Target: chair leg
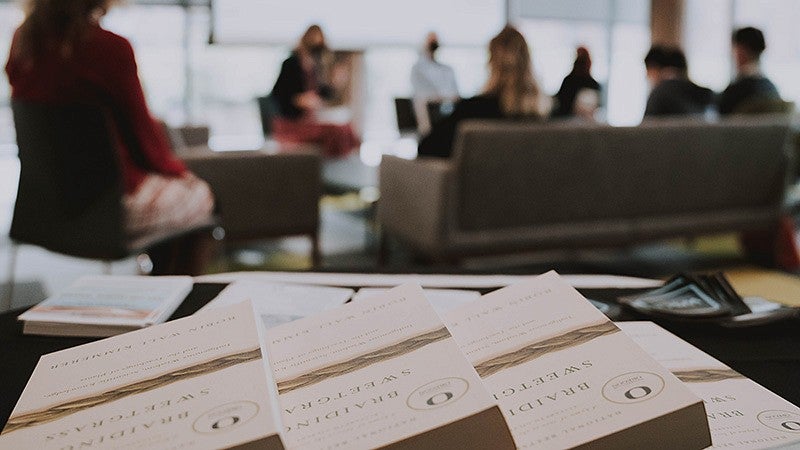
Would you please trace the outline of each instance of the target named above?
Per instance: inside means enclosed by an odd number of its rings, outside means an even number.
[[[321,264],[321,255],[319,243],[319,237],[318,232],[315,232],[311,234],[309,236],[312,246],[311,252],[312,260],[312,268],[319,268]]]
[[[106,275],[111,275],[112,271],[112,265],[111,261],[107,260],[103,260],[103,274]]]
[[[18,249],[18,245],[12,241],[9,250],[10,251],[9,268],[7,282],[7,292],[2,307],[2,311],[7,311],[11,309],[13,300],[13,294],[15,282],[15,276],[16,264]]]

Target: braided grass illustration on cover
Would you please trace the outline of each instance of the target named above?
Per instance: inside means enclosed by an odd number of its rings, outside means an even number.
[[[261,350],[258,348],[238,353],[224,356],[199,364],[181,369],[149,379],[143,380],[129,385],[116,388],[90,397],[74,400],[53,406],[46,409],[14,416],[10,418],[2,434],[9,433],[24,428],[38,425],[62,418],[78,411],[162,387],[175,382],[207,374],[240,364],[260,359],[262,358]]]
[[[425,346],[452,337],[446,327],[442,327],[433,331],[421,334],[387,347],[370,352],[345,361],[327,366],[299,376],[292,379],[277,382],[278,392],[282,394],[318,383],[328,378],[345,374],[358,370],[376,363],[400,356],[409,353]]]
[[[708,382],[722,381],[728,379],[745,379],[745,377],[732,369],[698,369],[700,370],[682,371],[673,372],[674,375],[683,382],[687,383]]]
[[[546,354],[562,350],[586,343],[599,337],[612,334],[621,331],[611,321],[605,322],[581,328],[528,345],[512,352],[495,357],[479,363],[475,367],[480,377],[484,378],[509,368],[522,364],[540,357]]]

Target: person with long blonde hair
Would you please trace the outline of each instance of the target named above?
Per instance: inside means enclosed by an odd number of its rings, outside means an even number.
[[[455,106],[452,114],[434,125],[430,133],[420,141],[418,152],[419,156],[431,156],[446,157],[451,154],[454,137],[458,123],[470,118],[535,120],[545,118],[549,110],[549,97],[543,95],[535,79],[529,47],[521,33],[512,27],[507,26],[489,42],[489,77],[481,94],[472,98],[459,101]]]
[[[77,104],[96,107],[106,113],[116,141],[124,192],[123,202],[127,231],[132,235],[205,221],[213,212],[214,198],[207,184],[192,174],[173,153],[164,129],[155,121],[146,104],[132,47],[128,40],[101,27],[100,20],[115,2],[111,0],[28,0],[25,6],[26,16],[13,38],[6,69],[11,88],[11,100],[46,105]]]

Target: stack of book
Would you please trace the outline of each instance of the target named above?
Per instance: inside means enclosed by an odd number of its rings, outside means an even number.
[[[154,277],[132,276],[88,276],[81,278],[60,293],[47,299],[20,315],[18,319],[24,322],[23,333],[30,334],[64,336],[107,337],[165,322],[177,308],[192,289],[193,281],[189,276],[168,276]]]
[[[42,356],[0,437],[0,449],[150,448],[253,448],[282,449],[280,418],[268,357],[263,344],[263,330],[250,304],[246,303],[212,311]]]
[[[800,408],[792,404],[652,322],[621,322],[619,327],[647,352],[683,382],[690,390],[703,399],[714,446],[720,448],[754,449],[784,447],[792,444],[800,448]]]
[[[296,448],[300,449],[361,448],[704,448],[713,445],[733,446],[753,442],[782,445],[800,441],[800,415],[797,408],[714,361],[649,328],[630,329],[630,338],[554,272],[471,300],[460,293],[445,293],[440,316],[417,285],[405,285],[386,291],[366,291],[357,301],[341,304],[353,291],[321,289],[311,308],[292,309],[297,287],[234,285],[214,305],[193,316],[43,356],[39,362],[0,437],[0,448]],[[300,317],[283,323],[263,317],[272,301],[280,315]]]

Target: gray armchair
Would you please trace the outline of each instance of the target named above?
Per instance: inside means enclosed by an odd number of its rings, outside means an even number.
[[[319,264],[320,257],[318,236],[319,226],[319,202],[322,191],[320,168],[320,156],[313,152],[298,152],[274,154],[257,151],[217,152],[195,152],[183,159],[194,173],[208,182],[216,198],[219,209],[218,214],[227,241],[243,241],[293,235],[307,236],[312,241],[312,259],[315,266]]]

